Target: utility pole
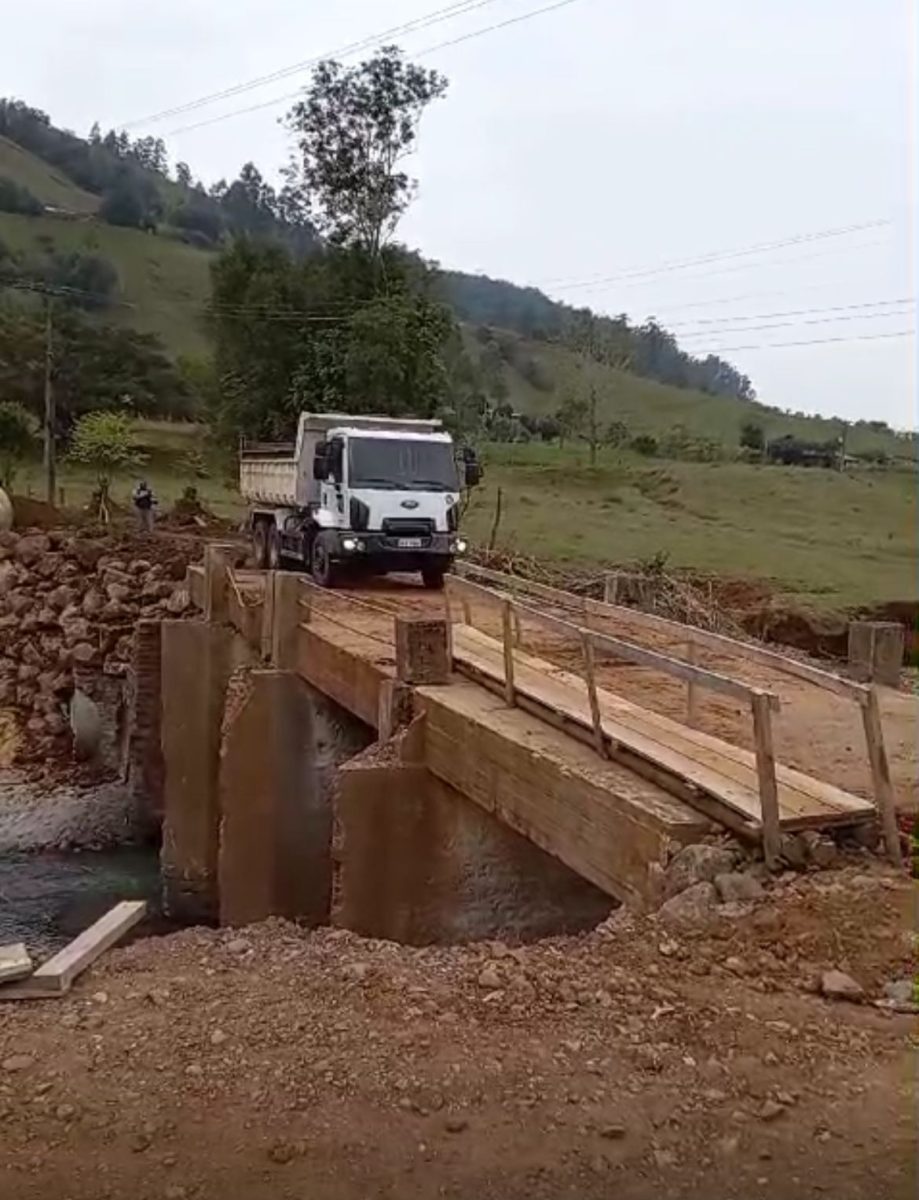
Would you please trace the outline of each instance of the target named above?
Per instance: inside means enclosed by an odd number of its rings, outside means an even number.
[[[56,415],[53,385],[53,320],[51,295],[45,297],[46,313],[46,330],[44,392],[44,467],[46,487],[46,496],[48,503],[54,505],[56,501],[56,459],[55,436]]]

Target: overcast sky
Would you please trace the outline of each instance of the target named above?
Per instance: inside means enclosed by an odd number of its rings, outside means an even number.
[[[450,93],[426,116],[413,166],[421,190],[400,234],[443,265],[540,286],[558,298],[641,319],[655,313],[695,352],[721,351],[751,376],[764,403],[915,427],[915,338],[874,336],[914,329],[915,308],[878,303],[913,298],[914,29],[913,0],[577,0],[557,10],[422,56],[450,78]],[[0,62],[1,89],[48,111],[56,123],[85,134],[94,120],[118,126],[344,46],[448,7],[447,0],[161,0],[130,5],[123,0],[42,0],[42,4],[4,6]],[[181,133],[182,126],[291,93],[308,78],[304,73],[168,120],[132,126],[131,133],[164,135],[173,161],[184,159],[209,182],[251,160],[273,175],[289,155],[281,104]],[[410,57],[463,34],[545,7],[553,0],[481,0],[477,9],[397,38]],[[678,269],[672,264],[835,229],[884,221],[857,232]],[[763,348],[763,343],[844,339],[811,346]]]

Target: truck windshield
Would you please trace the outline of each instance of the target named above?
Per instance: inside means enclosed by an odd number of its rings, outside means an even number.
[[[458,479],[452,444],[439,442],[362,437],[349,439],[350,476],[349,486],[398,490],[439,491],[458,491]]]

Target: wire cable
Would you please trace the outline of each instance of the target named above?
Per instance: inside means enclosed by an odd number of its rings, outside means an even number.
[[[580,0],[556,0],[556,2],[546,6],[468,33],[426,48],[413,55],[416,59],[463,43],[552,12],[578,2]],[[167,136],[171,137],[215,124],[234,117],[266,109],[299,98],[303,93],[299,90],[244,108],[235,110],[198,122],[167,131]]]

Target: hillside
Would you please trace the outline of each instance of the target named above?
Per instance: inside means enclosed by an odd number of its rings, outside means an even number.
[[[93,216],[99,199],[70,181],[61,171],[0,135],[0,172],[28,189],[43,203],[81,216],[26,216],[0,212],[0,243],[15,251],[81,251],[106,257],[118,272],[118,305],[107,313],[113,320],[160,337],[171,355],[204,356],[210,349],[203,314],[210,292],[209,271],[214,252],[187,244],[165,226],[157,234],[109,225]],[[564,309],[538,291],[455,272],[444,272],[444,292],[466,324],[465,345],[474,358],[482,351],[472,331],[486,317],[499,329],[503,343],[515,350],[498,367],[513,410],[536,416],[556,412],[565,386],[576,374],[577,357],[567,348],[544,338],[556,335]],[[838,438],[840,423],[829,419],[789,416],[751,400],[675,386],[598,365],[595,370],[599,393],[601,422],[622,421],[632,435],[646,433],[661,438],[681,425],[689,437],[712,439],[736,447],[741,424],[750,420],[762,425],[768,437],[788,434],[815,442]],[[872,429],[863,423],[850,429],[849,448],[855,454],[877,451],[901,457],[910,451],[887,430]],[[514,329],[500,331],[500,323],[531,326],[538,336],[527,336]],[[179,186],[161,177],[163,188],[177,190]]]
[[[0,134],[0,176],[6,176],[26,188],[44,205],[67,210],[74,213],[89,214],[97,210],[99,202],[97,197],[79,187],[62,173]]]

